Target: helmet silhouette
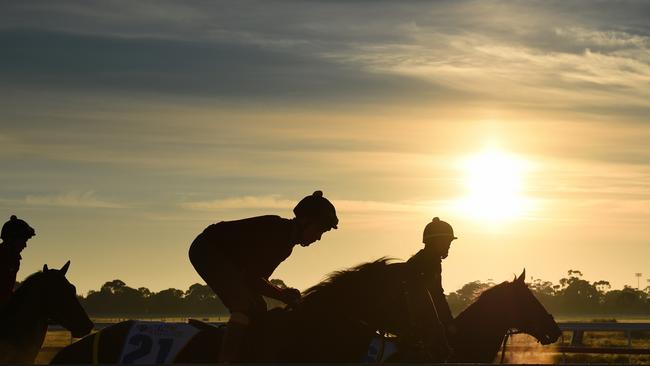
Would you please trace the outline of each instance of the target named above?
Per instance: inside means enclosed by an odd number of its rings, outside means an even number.
[[[426,243],[430,239],[441,237],[447,237],[452,239],[458,239],[454,234],[453,229],[449,223],[442,221],[436,216],[431,222],[427,224],[424,230],[423,235],[423,242]]]
[[[337,229],[338,222],[339,222],[334,205],[330,201],[323,197],[322,191],[315,191],[313,194],[304,198],[297,204],[293,210],[294,213],[297,218],[303,218],[319,220],[332,228]]]
[[[17,238],[24,238],[28,239],[35,236],[35,230],[31,227],[23,220],[19,219],[14,215],[12,215],[9,220],[3,225],[1,230],[0,237],[3,240],[9,240]]]

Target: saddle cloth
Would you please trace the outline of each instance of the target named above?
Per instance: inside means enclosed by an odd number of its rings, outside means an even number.
[[[195,327],[186,323],[172,323],[156,322],[136,321],[131,327],[127,336],[119,359],[121,364],[168,364],[173,362],[176,356],[183,348],[200,330]]]
[[[377,336],[372,339],[368,347],[366,356],[361,362],[368,363],[382,363],[386,362],[386,360],[397,352],[397,347],[396,343],[388,339]]]

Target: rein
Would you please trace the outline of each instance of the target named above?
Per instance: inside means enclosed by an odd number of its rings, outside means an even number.
[[[406,279],[400,280],[400,285],[403,297],[407,305],[407,311],[410,324],[413,329],[417,329],[421,327],[418,317],[418,313],[412,299],[409,289],[422,286],[421,290],[425,292],[435,318],[442,330],[440,341],[448,345],[449,345],[446,332],[446,327],[440,320],[439,312],[428,288],[422,284],[415,284],[418,280],[413,280],[413,275],[422,277],[422,273],[413,273],[411,268],[405,269],[410,272]],[[424,334],[415,334],[414,345],[416,348],[420,348],[426,351],[430,357],[434,356],[429,349],[425,346]]]
[[[502,345],[501,355],[501,359],[500,363],[503,364],[505,359],[507,340],[508,342],[509,337],[513,335],[522,333],[521,331],[512,329],[508,329],[504,338]]]

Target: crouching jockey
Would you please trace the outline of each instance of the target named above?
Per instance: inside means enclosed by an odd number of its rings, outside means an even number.
[[[246,329],[252,319],[266,312],[266,304],[261,296],[273,298],[290,305],[296,304],[301,296],[298,290],[290,288],[280,289],[269,282],[269,278],[279,264],[289,257],[294,246],[298,244],[305,247],[319,240],[323,234],[338,225],[335,207],[323,195],[321,191],[317,191],[300,201],[294,209],[295,218],[287,219],[272,215],[255,217],[234,221],[224,221],[208,226],[192,243],[189,252],[190,261],[201,277],[220,298],[231,314],[221,346],[220,362],[239,362]]]

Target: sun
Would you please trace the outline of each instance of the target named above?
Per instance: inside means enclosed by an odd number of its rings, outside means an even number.
[[[523,194],[523,183],[524,173],[527,167],[526,161],[518,157],[495,148],[489,148],[478,154],[470,157],[462,161],[461,167],[465,174],[464,183],[466,187],[466,195],[457,202],[457,209],[461,215],[471,217],[489,223],[497,223],[521,217],[529,206],[529,201]]]

